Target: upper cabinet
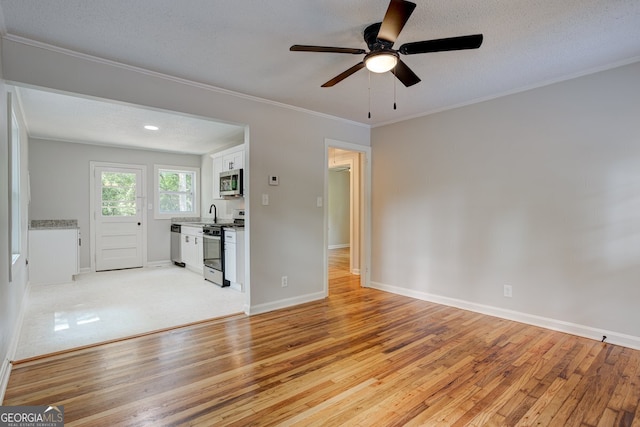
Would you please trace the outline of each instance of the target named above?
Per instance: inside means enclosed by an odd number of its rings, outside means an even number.
[[[219,174],[222,172],[235,169],[244,169],[244,156],[245,152],[244,148],[244,144],[241,144],[211,155],[213,163],[213,199],[220,199],[224,198],[220,195],[219,180]]]
[[[232,152],[223,156],[222,159],[223,171],[233,170],[236,169],[240,169],[244,167],[244,145],[240,150]]]

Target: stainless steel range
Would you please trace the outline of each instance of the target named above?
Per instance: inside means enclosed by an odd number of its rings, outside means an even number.
[[[244,227],[244,221],[245,213],[244,209],[234,209],[233,218],[233,222],[225,222],[223,221],[203,226],[204,279],[222,287],[230,285],[229,281],[224,278],[224,227]]]
[[[223,259],[223,225],[213,224],[211,225],[205,225],[203,228],[203,243],[204,265],[203,273],[205,279],[219,286],[224,286]]]

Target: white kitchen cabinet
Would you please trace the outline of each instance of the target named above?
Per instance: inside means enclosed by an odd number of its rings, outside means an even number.
[[[221,156],[213,157],[213,199],[221,199],[222,197],[220,194],[219,176],[223,169],[223,161]]]
[[[243,291],[244,275],[244,230],[230,228],[228,229],[224,229],[224,253],[225,261],[224,272],[225,280],[229,281],[231,287],[239,291]]]
[[[31,284],[55,284],[71,282],[74,275],[79,273],[79,229],[30,229],[29,234],[29,280]]]
[[[211,154],[213,165],[213,199],[221,199],[219,187],[219,177],[220,173],[226,171],[234,169],[240,169],[244,168],[244,144],[242,144],[217,153]]]
[[[242,147],[240,150],[234,151],[223,156],[222,160],[223,170],[224,171],[232,170],[237,169],[242,169],[244,166],[244,150]]]
[[[181,225],[181,243],[182,259],[185,264],[185,267],[197,273],[202,274],[203,272],[203,246],[202,239],[203,241],[202,233],[203,235],[202,227]]]

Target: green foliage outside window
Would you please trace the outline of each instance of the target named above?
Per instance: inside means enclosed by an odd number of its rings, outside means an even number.
[[[107,172],[102,172],[102,216],[134,216],[137,210],[136,201],[136,173]]]
[[[180,171],[159,169],[159,211],[164,214],[192,213],[194,210],[194,185],[195,173],[190,171]]]

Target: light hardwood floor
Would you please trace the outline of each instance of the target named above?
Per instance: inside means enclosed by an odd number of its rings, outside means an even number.
[[[344,271],[344,251],[335,251],[331,258],[331,286],[329,299],[252,317],[238,316],[19,364],[12,369],[4,405],[64,405],[66,426],[263,425],[338,426],[398,426],[402,425],[489,426],[539,425],[544,426],[640,426],[640,352],[625,348],[357,286],[358,278]]]

